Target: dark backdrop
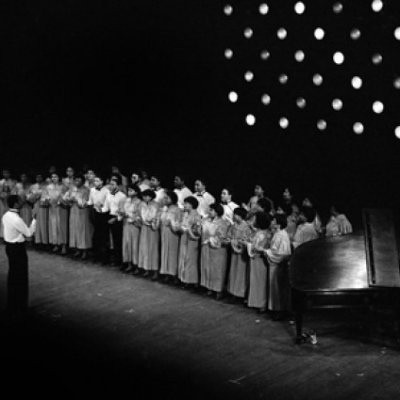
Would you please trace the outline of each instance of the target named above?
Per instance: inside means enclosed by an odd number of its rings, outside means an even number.
[[[328,32],[324,47],[343,39],[345,55],[353,54],[352,43],[341,36],[354,24],[362,28],[365,54],[376,49],[384,53],[384,62],[379,73],[372,68],[366,70],[367,78],[379,76],[390,80],[399,72],[395,54],[398,44],[388,40],[376,41],[377,27],[387,24],[389,32],[396,23],[400,24],[396,2],[386,2],[385,12],[373,24],[356,11],[362,2],[343,2],[348,11],[351,3],[354,11],[343,14],[338,24],[331,15],[331,1],[318,2],[318,7],[306,2],[310,15],[304,19],[296,19],[292,11],[294,2],[271,1],[270,20],[263,22],[257,14],[258,1],[234,2],[235,12],[229,21],[222,11],[225,2],[195,0],[86,2],[71,0],[67,1],[15,2],[6,10],[4,62],[1,66],[6,101],[1,122],[1,165],[11,167],[14,171],[44,169],[53,163],[63,170],[69,163],[79,169],[84,163],[103,169],[116,162],[127,175],[134,167],[143,166],[162,175],[167,187],[175,172],[185,173],[190,181],[199,176],[206,178],[212,191],[218,192],[225,183],[234,184],[239,201],[248,196],[254,183],[263,182],[272,196],[277,199],[285,186],[290,186],[301,197],[307,194],[315,198],[319,207],[325,209],[331,201],[345,202],[352,211],[367,206],[397,205],[400,200],[399,181],[399,140],[392,134],[399,107],[399,92],[378,92],[386,104],[385,114],[378,117],[357,107],[358,99],[351,97],[350,90],[339,95],[345,99],[345,109],[329,123],[327,132],[320,134],[309,122],[321,117],[320,96],[328,98],[338,82],[332,81],[322,94],[314,93],[306,112],[302,114],[292,104],[302,85],[280,89],[275,75],[284,71],[291,77],[305,72],[314,73],[315,65],[304,63],[300,71],[291,52],[301,46],[316,57],[323,50],[300,38],[307,33],[304,27],[318,26],[312,19],[321,16],[321,22]],[[265,46],[282,55],[267,67],[258,62],[254,54]],[[268,109],[249,95],[259,96],[266,85],[274,79],[269,91],[278,102]],[[350,130],[353,111],[361,113],[367,129],[363,135],[357,136]],[[289,26],[289,36],[284,49],[276,38],[276,28],[285,24]],[[283,108],[292,121],[289,129],[283,133],[277,122]],[[243,28],[252,23],[256,33],[252,44],[242,36]],[[381,84],[367,80],[361,95],[364,99]],[[251,68],[258,78],[250,86],[242,80],[244,71]],[[229,45],[240,55],[229,64],[222,54]],[[227,92],[239,89],[241,102],[230,104],[227,99]],[[255,112],[257,124],[249,128],[243,121],[247,112]],[[362,61],[350,56],[347,60],[348,71]],[[303,95],[311,97],[312,87],[305,87]],[[291,34],[296,28],[300,36]]]

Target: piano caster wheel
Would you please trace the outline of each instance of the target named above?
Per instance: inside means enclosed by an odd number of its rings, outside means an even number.
[[[295,344],[303,344],[307,342],[308,340],[308,336],[304,333],[296,337],[295,342]]]

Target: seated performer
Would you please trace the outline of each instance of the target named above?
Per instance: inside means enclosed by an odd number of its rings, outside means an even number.
[[[326,227],[326,237],[332,236],[343,235],[347,234],[352,233],[353,229],[351,224],[344,213],[342,211],[342,207],[335,205],[330,208],[331,217]]]
[[[269,277],[268,281],[269,285],[268,292],[268,310],[273,313],[272,318],[276,320],[281,319],[289,307],[289,300],[290,288],[288,266],[287,262],[291,254],[291,245],[289,236],[286,230],[287,222],[287,216],[284,214],[277,214],[271,224],[274,232],[269,249],[263,250],[269,264],[268,269],[268,273]]]
[[[294,235],[292,244],[294,248],[296,248],[303,243],[313,240],[317,239],[319,236],[315,229],[315,225],[314,224],[316,213],[314,209],[310,207],[302,207],[299,217],[299,224]]]

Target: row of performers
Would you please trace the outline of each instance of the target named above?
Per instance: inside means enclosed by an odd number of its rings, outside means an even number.
[[[126,271],[158,279],[160,273],[167,279],[172,278],[186,285],[203,286],[220,299],[225,288],[234,296],[245,299],[249,307],[278,312],[286,310],[288,306],[288,261],[294,248],[307,241],[318,238],[316,211],[307,205],[301,209],[298,216],[288,215],[281,210],[276,213],[271,213],[271,203],[264,198],[260,199],[248,210],[229,201],[218,205],[205,190],[183,198],[178,190],[172,191],[164,190],[162,200],[157,200],[157,191],[149,189],[142,191],[137,184],[129,184],[126,194],[120,190],[120,178],[114,175],[107,185],[99,175],[94,178],[94,188],[88,189],[82,176],[75,177],[74,184],[68,187],[59,182],[58,174],[52,174],[50,184],[38,182],[30,187],[25,196],[25,202],[20,212],[25,220],[30,212],[37,220],[35,239],[37,245],[54,244],[53,251],[67,254],[67,247],[74,249],[76,257],[88,258],[88,250],[92,249],[95,260],[107,263],[110,247],[113,262]],[[352,230],[348,220],[346,225],[335,223],[344,234]]]

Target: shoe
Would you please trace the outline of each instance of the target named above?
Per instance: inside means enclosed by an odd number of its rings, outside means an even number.
[[[85,250],[82,254],[81,260],[87,260],[88,259],[88,255],[86,251]]]
[[[53,253],[55,253],[59,251],[59,246],[54,246],[52,250]]]
[[[223,293],[219,292],[216,294],[216,300],[221,300],[222,298],[222,294]]]
[[[131,265],[129,265],[124,271],[125,273],[129,273],[133,271],[134,271],[134,267]]]
[[[155,272],[152,277],[151,280],[154,281],[158,280],[158,272]]]
[[[67,248],[64,244],[64,246],[62,246],[61,255],[66,255],[67,253]]]
[[[149,271],[145,271],[143,275],[143,277],[148,277],[149,275]]]

